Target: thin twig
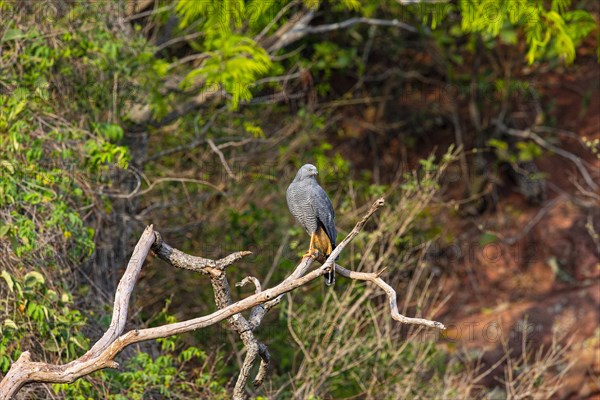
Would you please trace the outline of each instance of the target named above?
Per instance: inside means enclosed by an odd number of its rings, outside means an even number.
[[[130,22],[130,21],[146,17],[152,15],[164,12],[170,11],[172,8],[172,6],[165,6],[155,9],[153,9],[136,14],[134,14],[125,18],[124,17],[124,22]]]
[[[260,282],[257,278],[250,276],[248,276],[241,281],[237,283],[236,282],[236,286],[241,287],[245,286],[246,284],[250,283],[254,284],[255,288],[255,293],[260,293],[262,290]]]
[[[181,151],[187,151],[207,142],[203,137],[208,131],[211,127],[219,114],[225,109],[222,107],[217,110],[212,114],[210,118],[202,128],[202,129],[195,134],[196,138],[192,141],[186,144],[178,146],[165,150],[159,152],[147,158],[144,162],[155,161],[153,160]]]
[[[178,43],[182,41],[187,41],[198,37],[203,35],[205,33],[202,31],[200,32],[195,32],[179,37],[174,38],[163,43],[156,48],[155,53],[157,53],[166,48],[174,44]]]
[[[169,65],[168,69],[171,70],[190,61],[203,60],[210,58],[212,54],[208,53],[198,53],[196,54],[192,54],[181,58]]]
[[[187,178],[182,178],[162,177],[164,178],[159,178],[152,182],[149,187],[139,192],[139,184],[131,193],[125,194],[115,194],[105,193],[108,197],[128,199],[146,194],[152,190],[153,190],[156,185],[160,183],[168,182],[191,183],[195,183],[211,187],[219,192],[224,195],[226,194],[225,192],[213,184],[207,181],[197,179]]]
[[[531,130],[520,130],[509,128],[499,122],[498,123],[501,129],[510,135],[513,136],[526,139],[531,139],[541,146],[573,162],[576,166],[586,182],[592,189],[597,190],[599,189],[599,187],[590,176],[581,159],[573,154],[565,150],[551,144]]]
[[[273,27],[275,23],[277,23],[290,8],[298,4],[299,2],[298,0],[294,0],[283,7],[277,14],[261,31],[253,40],[258,43],[269,31]]]
[[[207,142],[211,148],[218,156],[225,170],[231,179],[237,181],[238,179],[233,172],[227,162],[223,153],[222,152],[215,144],[210,138],[207,138]]]
[[[509,245],[513,245],[526,236],[537,223],[539,223],[544,216],[561,202],[566,200],[568,196],[560,195],[554,199],[543,206],[537,213],[524,227],[520,228],[518,234],[510,237],[502,237],[504,236],[497,232],[486,231],[492,233],[496,236],[503,242]]]

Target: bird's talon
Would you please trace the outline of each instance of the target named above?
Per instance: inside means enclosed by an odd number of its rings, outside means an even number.
[[[319,254],[318,250],[310,251],[311,250],[307,251],[302,258],[304,258],[309,257],[315,259],[313,260],[318,260],[318,254]]]

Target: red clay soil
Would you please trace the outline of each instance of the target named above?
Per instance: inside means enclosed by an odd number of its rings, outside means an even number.
[[[570,343],[566,360],[573,363],[555,397],[559,399],[600,399],[600,254],[600,205],[597,198],[582,193],[573,182],[586,186],[575,164],[566,158],[547,151],[535,162],[549,183],[547,198],[542,204],[532,205],[504,178],[499,186],[495,205],[476,216],[462,216],[449,212],[441,216],[445,228],[456,238],[460,238],[458,257],[441,261],[448,277],[443,292],[454,294],[437,318],[451,327],[445,339],[452,347],[483,350],[484,368],[495,364],[505,353],[501,338],[505,339],[513,350],[512,356],[519,356],[523,329],[528,332],[528,342],[531,350],[550,345],[555,331],[564,346]],[[596,155],[580,141],[584,137],[590,140],[600,139],[600,71],[596,58],[588,54],[579,54],[581,63],[566,70],[549,72],[538,78],[543,104],[555,104],[544,124],[575,132],[576,138],[554,133],[542,134],[555,145],[583,159],[594,181],[600,184],[600,155]],[[425,157],[435,148],[442,151],[454,142],[453,127],[445,126],[438,121],[429,121],[440,126],[434,140],[425,133],[417,138],[421,143],[407,145],[402,134],[389,134],[383,121],[393,119],[377,105],[355,109],[342,124],[343,140],[338,141],[336,149],[354,162],[356,167],[373,171],[373,180],[378,181],[378,171],[396,171],[399,165],[415,165],[417,159]],[[503,386],[497,379],[502,378],[504,365],[500,365],[483,383],[486,387]],[[484,233],[493,232],[498,239],[485,245],[480,243]],[[451,198],[461,198],[465,188],[455,187]],[[397,107],[405,113],[410,101]],[[537,216],[540,221],[525,229]],[[422,149],[416,155],[414,148]]]
[[[578,191],[572,181],[584,182],[572,161],[554,154],[546,154],[536,163],[558,190],[550,188],[547,200],[539,206],[531,206],[515,191],[501,194],[495,210],[459,223],[454,222],[455,229],[472,238],[468,249],[461,249],[466,256],[454,263],[455,272],[444,290],[455,294],[440,316],[442,321],[452,321],[446,340],[473,349],[486,350],[483,359],[485,367],[493,365],[505,353],[500,338],[505,337],[516,356],[520,353],[522,333],[525,328],[533,349],[551,343],[555,331],[564,345],[570,343],[566,359],[573,363],[555,397],[561,399],[577,399],[600,398],[600,236],[600,210],[598,201]],[[591,63],[566,76],[548,74],[546,82],[557,82],[544,91],[544,98],[555,100],[556,126],[573,131],[581,137],[600,139],[600,75],[597,63]],[[585,160],[595,182],[600,183],[600,159],[575,140],[559,136],[560,142],[555,144]],[[499,238],[523,237],[511,245],[498,241],[480,246],[481,228],[496,233]],[[503,378],[501,365],[483,383],[489,387],[498,385],[498,378]],[[541,212],[543,216],[529,232],[524,232],[524,227]],[[585,96],[590,106],[581,107]]]

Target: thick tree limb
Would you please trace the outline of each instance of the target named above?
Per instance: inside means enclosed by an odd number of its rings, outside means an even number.
[[[142,266],[154,240],[153,229],[152,224],[144,230],[141,237],[135,247],[125,272],[118,285],[115,296],[112,319],[109,328],[102,337],[90,350],[86,355],[90,358],[102,352],[121,335],[124,329],[127,317],[130,296],[133,290]]]
[[[225,273],[225,268],[252,252],[245,251],[234,253],[222,259],[215,261],[208,259],[188,255],[164,243],[159,233],[155,232],[156,240],[153,246],[153,250],[157,256],[175,267],[196,271],[210,275],[216,304],[219,309],[223,309],[233,303],[229,285]],[[234,389],[233,398],[236,400],[245,398],[245,386],[251,369],[259,352],[259,348],[263,348],[261,355],[261,366],[259,370],[260,380],[258,374],[255,382],[262,382],[270,361],[268,351],[265,345],[259,342],[254,336],[247,320],[240,314],[236,314],[228,319],[229,324],[238,334],[247,350],[244,361],[240,369],[240,373]]]
[[[348,243],[361,231],[370,216],[385,203],[382,198],[373,204],[368,212],[318,269],[307,272],[314,261],[312,257],[304,258],[291,275],[273,288],[261,290],[258,280],[246,278],[255,283],[257,293],[233,303],[225,268],[251,252],[237,252],[219,260],[212,260],[186,254],[166,244],[152,226],[147,227],[138,242],[125,272],[118,286],[114,304],[113,316],[109,329],[88,352],[78,359],[63,365],[57,365],[31,361],[29,352],[25,351],[13,365],[0,383],[0,400],[7,400],[16,394],[23,385],[31,382],[70,383],[81,377],[101,369],[119,367],[114,359],[123,349],[131,344],[187,332],[212,325],[227,319],[234,330],[238,332],[247,350],[234,391],[234,399],[246,399],[245,386],[252,366],[258,355],[261,365],[253,383],[258,386],[264,381],[270,360],[268,348],[254,337],[253,330],[258,327],[267,311],[280,302],[283,295],[320,277],[333,268],[343,276],[353,279],[371,281],[384,290],[388,296],[392,317],[399,322],[444,329],[441,323],[418,318],[408,318],[398,313],[395,291],[376,274],[353,272],[335,264],[335,260]],[[131,294],[143,263],[151,247],[157,256],[174,266],[210,275],[218,310],[206,316],[156,327],[132,330],[123,334]],[[240,313],[251,309],[249,321]]]
[[[162,237],[159,232],[154,232],[155,241],[151,248],[157,256],[177,268],[186,269],[215,277],[220,276],[221,272],[228,266],[239,260],[245,256],[252,254],[250,251],[244,251],[233,253],[224,258],[217,260],[213,260],[196,256],[192,256],[172,247],[163,241]]]

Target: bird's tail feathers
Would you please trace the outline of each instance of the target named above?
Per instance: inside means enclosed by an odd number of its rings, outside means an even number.
[[[335,281],[335,271],[333,268],[332,271],[328,272],[327,271],[324,275],[325,281],[325,285],[329,287],[334,285]]]
[[[335,265],[333,265],[331,271],[324,274],[325,281],[325,285],[329,287],[333,286],[335,283]],[[335,248],[337,244],[332,243],[332,252]],[[337,261],[339,259],[339,255],[335,260]]]

